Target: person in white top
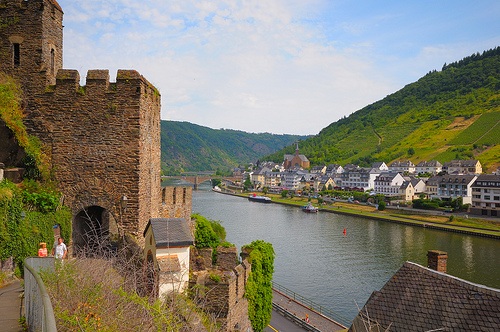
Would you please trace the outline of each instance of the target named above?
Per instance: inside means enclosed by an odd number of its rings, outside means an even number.
[[[67,256],[67,248],[65,244],[64,243],[64,239],[61,237],[59,237],[52,250],[52,256],[53,254],[56,259],[65,259]]]

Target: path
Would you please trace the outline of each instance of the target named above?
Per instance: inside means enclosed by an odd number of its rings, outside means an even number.
[[[12,283],[4,287],[0,288],[0,332],[19,332],[23,331],[23,330],[19,323],[19,319],[21,316],[23,308],[23,301],[22,297],[23,289],[19,280],[17,280]]]

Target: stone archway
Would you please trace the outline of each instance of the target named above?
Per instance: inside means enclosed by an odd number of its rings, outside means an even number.
[[[107,210],[99,206],[89,206],[79,211],[74,218],[73,223],[73,254],[76,256],[100,256],[104,254],[106,250],[109,250],[110,230],[110,215]]]

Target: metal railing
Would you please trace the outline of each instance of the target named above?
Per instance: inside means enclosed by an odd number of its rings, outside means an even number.
[[[24,301],[26,321],[28,326],[28,331],[57,332],[53,308],[44,284],[39,274],[40,270],[54,271],[54,264],[55,262],[53,257],[40,258],[38,257],[27,257],[24,262]]]
[[[278,291],[292,299],[300,303],[314,311],[323,315],[345,326],[349,326],[352,322],[350,320],[335,312],[323,306],[318,304],[307,298],[294,292],[287,288],[273,281],[272,284],[274,289]]]
[[[301,319],[292,313],[277,304],[273,303],[272,305],[274,310],[275,310],[282,315],[307,331],[316,332],[323,332],[305,321]]]

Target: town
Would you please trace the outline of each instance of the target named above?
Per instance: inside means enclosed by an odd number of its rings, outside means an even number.
[[[454,160],[442,163],[436,160],[420,162],[416,165],[409,160],[395,161],[388,165],[384,162],[375,162],[368,168],[350,164],[342,166],[337,164],[310,167],[310,163],[306,156],[299,153],[298,143],[294,155],[284,155],[284,160],[282,164],[270,162],[257,162],[253,170],[247,171],[237,168],[232,175],[241,177],[243,183],[247,178],[253,189],[259,191],[279,193],[285,190],[297,195],[307,194],[312,195],[321,191],[328,191],[337,190],[369,193],[371,195],[383,195],[389,204],[409,205],[414,200],[423,198],[431,200],[439,200],[443,202],[447,212],[452,212],[454,208],[463,210],[470,214],[491,217],[499,217],[498,210],[500,206],[500,194],[495,194],[500,186],[500,170],[490,174],[483,173],[480,161],[476,160]],[[455,206],[450,206],[451,202],[455,202]],[[457,206],[457,200],[461,206]]]

